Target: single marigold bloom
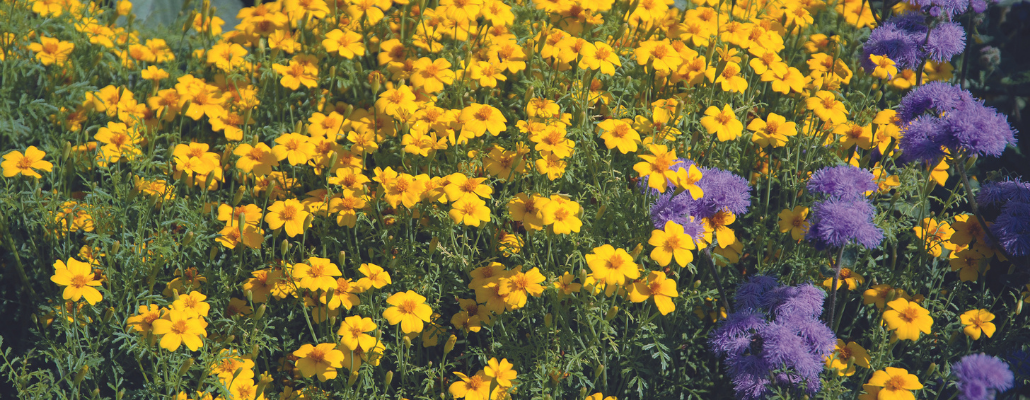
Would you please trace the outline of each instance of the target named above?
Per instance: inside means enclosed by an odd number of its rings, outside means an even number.
[[[765,147],[771,145],[775,148],[784,146],[787,143],[788,137],[797,135],[796,123],[786,121],[785,117],[778,115],[774,113],[770,113],[765,120],[758,118],[753,119],[748,125],[747,129],[753,132],[752,141],[756,143],[761,147]]]
[[[856,290],[864,281],[864,277],[855,272],[849,268],[841,268],[838,278],[837,287],[834,289],[830,288],[833,286],[832,277],[826,279],[822,282],[822,286],[832,290],[840,289],[845,284],[847,284],[847,290]]]
[[[642,178],[647,177],[649,187],[663,193],[668,187],[668,182],[673,182],[676,178],[675,171],[672,171],[670,167],[678,162],[674,149],[670,151],[665,145],[649,145],[648,148],[652,155],[638,155],[643,161],[635,164],[634,169]]]
[[[898,298],[886,304],[890,309],[885,311],[882,318],[890,330],[894,330],[899,340],[918,340],[921,332],[929,334],[934,320],[929,316],[930,312],[915,302],[911,302],[903,298]]]
[[[847,121],[847,116],[848,112],[843,103],[838,100],[833,92],[822,90],[819,90],[814,97],[807,98],[806,103],[807,109],[813,111],[815,115],[825,122],[831,122],[834,124],[841,124]]]
[[[429,322],[432,315],[432,310],[429,305],[425,304],[426,298],[413,291],[409,290],[406,292],[399,292],[392,295],[386,301],[391,307],[384,310],[383,315],[391,325],[401,324],[401,330],[406,334],[418,333],[422,331],[425,322]]]
[[[605,142],[605,146],[609,149],[618,149],[622,154],[626,154],[630,152],[636,152],[641,139],[639,133],[633,129],[631,120],[625,119],[608,119],[598,123],[598,127],[603,131],[601,137]]]
[[[650,64],[656,71],[667,75],[677,70],[683,61],[679,54],[667,39],[659,41],[647,41],[640,44],[640,47],[634,50],[634,54],[639,65],[646,65]]]
[[[269,206],[264,219],[271,229],[275,229],[284,228],[289,237],[294,237],[304,232],[304,223],[309,214],[298,200],[292,199],[283,201],[277,201]]]
[[[513,370],[513,365],[506,358],[499,361],[495,358],[491,358],[488,362],[488,366],[484,368],[484,374],[496,381],[499,386],[506,387],[513,387],[513,381],[517,376],[517,371]]]
[[[27,48],[36,53],[36,58],[44,65],[49,65],[53,64],[62,65],[67,61],[70,54],[74,49],[74,43],[53,38],[45,37],[40,37],[40,43],[30,43]]]
[[[955,250],[957,247],[949,241],[954,232],[949,223],[945,221],[938,221],[932,218],[924,218],[922,224],[913,228],[916,236],[924,241],[928,253],[938,258],[942,253],[942,249]]]
[[[826,358],[826,367],[837,369],[840,376],[853,376],[857,369],[856,366],[860,366],[866,368],[870,368],[870,362],[871,358],[866,349],[853,341],[846,344],[843,340],[837,339],[834,352]]]
[[[658,271],[651,271],[645,280],[639,280],[634,282],[629,288],[628,297],[631,302],[638,303],[646,301],[649,298],[653,298],[658,309],[662,315],[667,315],[675,310],[675,305],[670,298],[678,297],[678,293],[675,280],[667,278],[665,273]]]
[[[809,213],[809,208],[801,206],[796,206],[790,210],[784,209],[779,214],[779,228],[780,232],[790,232],[793,239],[799,241],[803,239],[808,230],[808,226],[807,217]]]
[[[203,344],[200,336],[207,336],[206,329],[206,322],[200,319],[194,318],[189,318],[185,312],[172,310],[167,313],[163,319],[159,319],[153,322],[153,334],[161,336],[160,346],[169,351],[176,351],[183,343],[192,351],[198,350]]]
[[[716,106],[710,106],[705,112],[705,117],[700,118],[700,123],[705,127],[709,134],[716,134],[720,142],[733,140],[739,137],[743,130],[743,124],[739,121],[730,105],[726,104],[721,111]]]
[[[298,282],[298,286],[304,288],[314,291],[321,290],[326,291],[337,288],[336,277],[343,275],[337,265],[331,262],[328,258],[310,257],[307,264],[299,263],[293,265],[292,272],[293,279]]]
[[[3,156],[3,161],[0,165],[4,177],[12,177],[20,174],[21,175],[40,179],[42,176],[34,170],[51,171],[53,167],[52,163],[43,160],[46,154],[44,151],[38,149],[34,146],[30,146],[26,149],[24,154],[18,151],[13,151],[8,153]]]
[[[457,398],[463,398],[469,400],[488,400],[490,397],[490,390],[492,379],[486,375],[481,371],[471,377],[459,372],[453,372],[462,380],[454,382],[450,385],[448,390],[450,394]]]
[[[299,358],[296,362],[297,367],[306,379],[314,375],[323,382],[329,379],[335,379],[337,375],[337,368],[343,367],[344,353],[336,348],[336,344],[330,343],[322,343],[315,346],[309,344],[305,344],[291,354]]]
[[[416,87],[421,88],[427,93],[437,93],[443,90],[444,85],[450,85],[455,80],[455,73],[451,70],[452,64],[443,58],[432,60],[426,57],[422,57],[414,63],[414,71],[411,76],[411,83]]]
[[[377,339],[366,332],[373,332],[378,328],[371,318],[354,315],[344,319],[337,333],[340,337],[340,342],[349,349],[353,351],[359,348],[368,349],[373,349],[377,344]]]
[[[592,44],[587,43],[581,48],[580,55],[579,68],[586,68],[596,70],[600,70],[600,72],[609,75],[614,76],[616,67],[621,67],[621,62],[616,51],[606,43],[598,41]]]
[[[870,59],[875,66],[875,67],[871,75],[880,79],[892,79],[898,72],[895,62],[885,55],[881,56],[880,55],[870,54]]]
[[[459,119],[462,127],[461,134],[470,133],[475,137],[479,137],[488,132],[496,136],[507,129],[506,124],[507,120],[498,109],[486,104],[472,104],[462,110]]]
[[[178,299],[173,302],[172,307],[173,310],[183,312],[187,318],[196,318],[207,317],[210,309],[210,304],[204,301],[208,297],[198,291],[193,291],[188,294],[180,294]]]
[[[572,201],[566,201],[560,196],[556,195],[552,195],[550,200],[540,210],[541,222],[545,225],[549,225],[555,234],[570,234],[573,232],[579,232],[582,226],[582,222],[578,216],[581,210],[580,204]]]
[[[313,157],[316,152],[315,144],[311,142],[310,137],[296,133],[288,133],[279,136],[274,140],[277,145],[272,148],[272,152],[277,160],[281,161],[285,159],[292,165],[300,165],[305,164]]]
[[[466,196],[454,202],[449,213],[450,216],[455,223],[462,223],[466,225],[478,227],[481,223],[490,221],[490,210],[484,201],[477,197],[470,197]]]
[[[627,279],[634,280],[640,277],[639,266],[633,261],[633,257],[622,248],[617,249],[608,244],[594,248],[592,253],[584,255],[588,265],[593,272],[593,277],[600,283],[606,286],[606,294],[610,295],[614,293],[616,286],[624,286]]]
[[[960,321],[963,326],[963,332],[968,336],[974,340],[978,340],[981,336],[981,334],[985,334],[988,338],[992,337],[997,328],[993,322],[996,316],[985,309],[974,309],[963,313],[960,317]]]
[[[543,285],[539,285],[547,279],[535,267],[525,273],[521,272],[521,266],[514,269],[512,274],[500,280],[499,285],[498,294],[506,297],[507,308],[513,309],[518,309],[524,307],[528,299],[528,294],[538,298],[543,292]]]
[[[959,277],[962,282],[976,282],[981,274],[981,264],[983,264],[983,274],[991,269],[990,263],[985,262],[988,256],[974,248],[965,248],[965,249],[953,251],[949,254],[949,262],[951,270],[959,272]]]
[[[67,265],[63,260],[58,260],[53,264],[55,268],[55,274],[51,277],[51,281],[65,288],[63,292],[63,299],[74,302],[84,298],[90,305],[94,305],[102,300],[102,295],[94,286],[101,286],[101,282],[96,280],[93,270],[90,264],[78,260],[74,258],[69,258]]]
[[[922,384],[920,384],[916,375],[909,374],[907,370],[899,368],[888,367],[884,370],[876,371],[865,386],[880,387],[877,399],[890,400],[914,400],[915,396],[910,391],[924,388]]]
[[[309,68],[306,65],[295,60],[291,60],[288,65],[274,64],[272,66],[273,70],[283,76],[279,82],[285,87],[294,90],[298,90],[301,84],[309,88],[313,88],[317,87],[317,68]]]
[[[693,238],[686,234],[682,225],[670,220],[665,223],[664,230],[653,230],[650,238],[648,244],[655,246],[649,256],[660,265],[664,267],[669,265],[674,257],[680,267],[684,267],[693,260],[693,256],[690,250],[697,249]]]
[[[153,304],[149,305],[143,305],[139,306],[137,314],[128,318],[127,321],[128,326],[144,335],[153,330],[153,323],[161,317],[164,310],[157,305]]]

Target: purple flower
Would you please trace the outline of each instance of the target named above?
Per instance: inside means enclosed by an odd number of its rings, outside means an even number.
[[[907,162],[926,160],[931,162],[938,159],[945,154],[941,145],[939,137],[944,128],[940,126],[940,119],[923,114],[903,127],[903,135],[899,142],[899,148],[902,149],[901,160]]]
[[[959,398],[965,400],[981,400],[994,399],[995,395],[1013,387],[1014,377],[1007,364],[999,358],[980,353],[966,356],[952,366],[952,372],[958,379]]]
[[[1022,256],[1030,254],[1030,203],[1026,203],[1017,201],[1008,201],[1002,208],[1001,213],[990,228],[991,231],[998,240],[1001,247],[1010,254],[1016,256]]]
[[[939,24],[932,30],[923,47],[928,59],[938,62],[947,62],[954,56],[962,52],[965,47],[965,31],[961,26],[953,22],[945,22]]]
[[[704,233],[704,227],[699,219],[692,216],[697,212],[698,206],[698,202],[693,199],[689,192],[683,192],[679,194],[675,194],[671,190],[666,193],[660,194],[650,209],[651,219],[655,229],[664,229],[666,222],[672,221],[684,227],[684,233],[696,239],[702,238]]]
[[[973,103],[941,117],[944,130],[941,134],[942,141],[945,146],[952,149],[961,149],[970,154],[1000,156],[1008,144],[1015,144],[1014,133],[1007,121],[1006,117],[998,113],[995,109],[984,106],[980,101],[974,101]]]
[[[771,302],[768,298],[773,289],[779,285],[775,278],[762,275],[758,275],[752,277],[746,282],[739,285],[735,294],[734,299],[737,308],[741,310],[751,309],[752,310],[757,310],[761,308],[767,308]]]
[[[1003,205],[1008,201],[1015,201],[1025,203],[1030,203],[1030,183],[1024,182],[1017,178],[1013,180],[1008,180],[997,182],[989,182],[982,185],[976,199],[979,206],[986,206]]]
[[[923,61],[923,55],[920,50],[927,31],[921,21],[922,17],[917,21],[905,16],[896,16],[884,22],[881,26],[874,29],[863,47],[862,66],[868,71],[872,71],[877,66],[870,60],[869,55],[885,55],[896,63],[898,69],[914,69]]]
[[[698,184],[702,189],[704,194],[700,200],[700,205],[695,216],[699,219],[711,217],[717,212],[724,209],[736,215],[745,214],[750,206],[750,187],[746,179],[730,172],[715,168],[701,169],[702,177]]]
[[[1005,116],[1000,114],[994,109],[983,105],[982,101],[975,100],[969,92],[945,83],[933,82],[914,90],[902,99],[898,114],[903,123],[902,128],[904,135],[899,144],[904,160],[935,162],[943,153],[940,147],[946,147],[954,154],[961,152],[969,154],[999,156],[1008,145],[1016,143],[1015,132],[1009,125]]]
[[[806,237],[819,250],[829,247],[839,248],[851,243],[857,243],[869,249],[878,247],[883,238],[883,231],[871,221],[876,211],[867,199],[849,200],[828,199],[814,204],[808,233]]]
[[[897,114],[902,124],[909,122],[928,111],[933,111],[934,116],[951,111],[973,101],[972,95],[959,87],[942,82],[930,82],[911,91],[901,100]]]
[[[767,297],[771,300],[767,307],[779,320],[792,320],[815,319],[819,317],[823,311],[823,305],[826,292],[810,284],[803,284],[796,286],[785,286],[774,290],[772,295]]]
[[[970,5],[969,0],[908,0],[910,4],[915,5],[925,12],[935,17],[944,17],[950,19],[955,16],[964,13]]]
[[[807,186],[809,191],[824,194],[830,197],[848,200],[863,198],[865,192],[877,190],[878,186],[872,173],[863,169],[849,165],[841,165],[839,166],[822,168],[813,174]]]

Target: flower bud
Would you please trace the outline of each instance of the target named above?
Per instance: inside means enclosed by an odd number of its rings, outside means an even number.
[[[610,321],[615,318],[619,310],[619,306],[612,306],[608,311],[605,316],[605,321]]]
[[[77,386],[79,385],[89,371],[89,369],[88,365],[83,365],[76,373],[74,377],[74,385]]]
[[[187,373],[194,363],[194,359],[193,358],[189,358],[182,364],[181,365],[178,371],[178,376],[181,377],[185,375]]]
[[[444,354],[445,356],[450,353],[453,349],[456,343],[457,338],[456,335],[452,334],[447,340],[444,347]]]
[[[594,372],[594,377],[595,381],[597,379],[604,373],[605,367],[603,364],[598,364]]]
[[[405,349],[409,349],[412,345],[412,341],[410,337],[406,336],[404,336],[403,339],[403,344],[405,348]]]
[[[256,321],[261,319],[266,309],[266,305],[265,304],[261,304],[255,312],[252,318]]]
[[[551,313],[547,313],[544,318],[544,322],[546,327],[551,328],[553,324],[553,317]]]
[[[392,383],[393,377],[394,374],[392,370],[386,373],[384,379],[384,385],[388,387]]]
[[[356,382],[356,381],[359,376],[359,375],[358,371],[354,371],[349,375],[348,382],[347,381],[348,387],[352,387]]]

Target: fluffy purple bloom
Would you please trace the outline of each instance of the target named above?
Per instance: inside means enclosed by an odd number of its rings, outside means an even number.
[[[701,169],[702,177],[698,184],[704,193],[700,201],[698,212],[695,216],[700,219],[711,217],[717,212],[724,209],[736,215],[745,214],[750,206],[750,187],[746,179],[730,172],[715,168]]]
[[[819,250],[829,247],[839,248],[851,243],[857,243],[869,249],[878,247],[883,238],[883,231],[871,221],[876,211],[867,199],[847,200],[831,199],[815,203],[812,208],[810,227],[806,237]]]
[[[1008,180],[996,182],[989,182],[982,185],[976,199],[979,206],[989,206],[1002,205],[1008,201],[1015,201],[1025,203],[1030,203],[1030,182],[1024,182],[1017,178],[1014,180]]]
[[[689,192],[683,192],[679,194],[675,194],[671,190],[666,193],[660,194],[650,209],[651,219],[655,229],[664,229],[666,222],[672,221],[684,227],[684,233],[696,239],[703,237],[704,231],[704,227],[699,219],[692,216],[697,213],[698,206],[698,202],[693,199]]]
[[[1001,247],[1006,250],[1009,254],[1016,256],[1022,256],[1030,254],[1030,203],[1026,203],[1017,201],[1008,201],[1002,208],[1001,213],[990,228],[991,231],[998,240]]]
[[[896,63],[898,69],[915,69],[923,59],[923,55],[920,49],[926,34],[925,25],[921,31],[918,29],[920,22],[908,21],[912,17],[897,16],[892,18],[873,30],[863,47],[862,66],[868,71],[872,71],[876,66],[868,56],[873,55],[885,55]]]
[[[969,0],[908,0],[908,3],[920,7],[921,10],[935,17],[943,17],[950,19],[955,16],[964,13],[970,5]]]
[[[849,165],[842,165],[838,166],[822,168],[813,174],[807,186],[808,190],[812,192],[824,194],[830,197],[848,200],[864,197],[865,192],[878,190],[878,186],[872,173],[863,169]]]
[[[952,366],[952,372],[958,379],[959,398],[965,400],[981,400],[994,399],[995,395],[1013,387],[1014,377],[1007,364],[999,358],[980,353],[966,356]]]
[[[951,150],[952,154],[963,152],[969,154],[999,156],[1008,145],[1016,143],[1015,132],[1008,123],[1006,117],[990,107],[985,107],[981,101],[975,100],[969,92],[945,83],[933,82],[914,90],[902,99],[898,114],[903,123],[902,128],[904,136],[899,144],[903,157],[907,161],[924,161],[935,162],[943,153],[942,146]]]
[[[965,47],[965,31],[960,25],[954,22],[945,22],[939,24],[932,30],[923,47],[928,59],[938,62],[947,62],[954,56],[962,52]]]
[[[792,287],[779,287],[774,277],[756,276],[739,286],[735,298],[738,311],[731,314],[712,332],[710,343],[714,352],[724,358],[738,398],[745,399],[757,399],[766,397],[774,385],[811,394],[820,388],[819,375],[824,368],[824,359],[835,349],[836,339],[833,332],[817,319],[822,309],[823,291],[809,284]]]

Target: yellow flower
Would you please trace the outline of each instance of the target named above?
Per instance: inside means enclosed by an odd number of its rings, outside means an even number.
[[[713,216],[703,219],[706,233],[714,234],[716,240],[720,248],[724,248],[737,241],[734,231],[727,226],[735,222],[736,216],[732,213],[726,210],[721,210],[716,212]],[[710,240],[710,236],[706,236],[706,240]]]
[[[837,339],[836,347],[833,353],[826,358],[826,367],[837,369],[840,376],[852,376],[856,371],[856,365],[866,368],[870,368],[870,357],[866,349],[855,342],[850,342],[845,345],[843,340]]]
[[[784,209],[779,214],[779,228],[780,232],[790,232],[793,239],[799,241],[803,239],[809,228],[807,220],[807,216],[809,212],[809,208],[801,206],[796,206],[790,210]]]
[[[541,208],[540,213],[541,220],[544,225],[550,225],[551,230],[556,234],[570,234],[573,232],[579,232],[582,226],[582,222],[578,216],[581,210],[581,206],[576,202],[567,200],[566,198],[558,195],[552,195],[549,201]]]
[[[613,294],[617,286],[624,286],[627,279],[634,280],[640,277],[639,266],[633,261],[633,257],[622,248],[617,249],[608,244],[594,248],[592,253],[584,256],[588,265],[592,271],[592,276],[600,283],[606,285],[606,294],[609,295]]]
[[[581,58],[578,64],[579,68],[598,69],[605,74],[614,76],[615,72],[615,67],[620,67],[621,63],[617,53],[606,42],[596,42],[592,44],[586,43],[580,51]]]
[[[659,41],[647,41],[640,44],[640,47],[634,50],[634,54],[639,65],[646,65],[650,64],[655,70],[666,75],[677,70],[682,62],[682,59],[678,52],[673,48],[668,39]]]
[[[919,383],[917,375],[909,374],[907,370],[899,368],[888,367],[884,370],[876,371],[866,385],[881,388],[877,398],[881,400],[913,400],[916,398],[910,391],[922,389],[923,385]]]
[[[35,169],[50,172],[53,166],[51,162],[43,161],[46,153],[38,149],[34,146],[29,146],[25,151],[24,155],[18,151],[9,152],[3,156],[3,161],[0,165],[4,177],[12,177],[20,174],[25,176],[32,177],[37,179],[42,177]]]
[[[411,76],[411,83],[416,87],[421,88],[428,93],[437,93],[443,90],[444,86],[453,83],[456,74],[450,69],[452,66],[450,62],[443,58],[431,60],[425,56],[414,62],[414,70]]]
[[[61,286],[65,286],[63,293],[63,299],[71,301],[77,301],[83,298],[92,306],[102,300],[102,294],[93,286],[100,286],[102,282],[94,280],[94,273],[90,264],[79,261],[74,258],[69,258],[67,266],[64,261],[58,260],[54,263],[55,270],[55,274],[51,277],[51,281]]]
[[[719,75],[714,81],[715,83],[719,83],[722,91],[727,92],[744,92],[748,86],[747,80],[740,76],[741,68],[736,62],[728,62],[727,64]],[[709,70],[713,73],[709,78],[714,77],[715,68]]]
[[[506,297],[507,308],[516,309],[524,307],[530,294],[538,298],[543,292],[543,286],[539,284],[547,279],[535,267],[525,273],[521,272],[521,265],[510,272],[509,276],[500,278],[498,294]]]
[[[675,306],[671,298],[678,297],[678,293],[675,280],[667,278],[665,273],[658,271],[651,271],[646,280],[639,280],[634,282],[629,288],[628,297],[631,302],[638,303],[645,301],[649,298],[653,297],[656,305],[662,315],[667,315],[675,310]]]
[[[651,155],[637,155],[644,161],[634,164],[634,170],[642,177],[647,177],[649,187],[658,191],[664,193],[668,186],[668,182],[674,182],[676,178],[676,173],[669,168],[677,162],[675,150],[668,150],[666,146],[662,145],[648,145]]]
[[[322,382],[327,380],[336,378],[337,374],[336,368],[343,368],[344,353],[336,349],[336,345],[331,343],[323,343],[316,346],[309,344],[305,344],[291,354],[299,358],[296,362],[297,367],[306,379],[314,375]]]
[[[637,151],[637,146],[641,141],[639,133],[632,128],[632,121],[627,119],[606,119],[597,125],[603,132],[601,137],[605,142],[605,146],[609,149],[617,149],[623,154]]]
[[[880,55],[870,54],[870,59],[876,66],[872,74],[872,76],[882,79],[892,79],[898,72],[895,62],[885,55],[881,56]]]
[[[36,53],[36,58],[44,65],[49,65],[53,64],[62,65],[67,61],[70,54],[74,49],[74,43],[60,40],[55,38],[44,37],[40,37],[40,43],[32,43],[28,45],[28,49]]]
[[[279,161],[273,150],[263,143],[259,142],[255,147],[248,144],[241,144],[234,149],[233,154],[240,157],[235,164],[237,168],[246,173],[253,173],[257,176],[264,176],[271,173],[273,167],[279,166]]]
[[[470,178],[464,174],[460,173],[454,173],[447,177],[448,182],[444,189],[448,200],[452,202],[468,197],[489,199],[494,191],[490,186],[484,184],[487,178]]]
[[[518,373],[512,368],[513,366],[506,358],[499,361],[495,358],[491,358],[488,362],[488,366],[484,368],[484,374],[496,381],[499,386],[506,387],[514,386],[512,380],[516,379]]]
[[[450,394],[457,398],[464,398],[468,400],[488,400],[490,396],[490,390],[492,379],[484,374],[481,370],[480,372],[471,377],[459,372],[453,372],[462,380],[454,382],[450,385],[448,390]]]
[[[280,161],[287,159],[291,165],[300,165],[305,164],[313,157],[316,152],[315,144],[311,143],[310,137],[296,133],[289,133],[278,136],[275,140],[276,145],[271,150],[277,160]]]
[[[733,140],[737,138],[741,135],[743,128],[743,124],[739,121],[730,105],[726,104],[721,111],[716,106],[710,106],[705,112],[705,117],[700,118],[700,123],[705,127],[709,134],[716,134],[720,142]]]
[[[337,333],[340,337],[341,344],[352,350],[356,350],[359,346],[364,349],[371,349],[375,347],[377,343],[377,339],[365,332],[373,332],[377,327],[371,318],[354,315],[344,319]]]
[[[290,237],[294,237],[299,234],[303,233],[305,221],[309,214],[298,200],[294,199],[290,199],[285,201],[277,201],[268,207],[267,213],[264,219],[271,229],[278,229],[284,226],[286,232]]]
[[[886,304],[891,309],[884,312],[883,319],[890,330],[895,330],[898,340],[918,340],[921,332],[929,334],[934,320],[929,316],[930,312],[915,302],[911,302],[903,298],[898,298]]]
[[[449,215],[455,223],[461,223],[471,226],[479,227],[481,223],[490,221],[490,211],[485,202],[477,197],[470,197],[466,196],[453,203]]]
[[[507,129],[505,124],[507,120],[498,109],[486,104],[476,104],[474,103],[462,109],[459,119],[462,127],[460,132],[463,136],[470,132],[475,137],[479,137],[488,131],[494,136],[498,136],[499,134]]]
[[[165,318],[157,320],[153,322],[153,334],[161,336],[160,346],[169,351],[175,351],[184,343],[192,352],[197,350],[204,344],[199,336],[207,336],[205,328],[207,323],[202,320],[188,317],[186,313],[180,311],[172,310],[165,315]]]
[[[392,280],[388,272],[376,264],[366,263],[362,263],[359,268],[359,272],[366,276],[357,282],[358,285],[366,288],[371,287],[378,289],[380,289],[392,283]]]
[[[187,294],[180,294],[178,299],[173,302],[172,307],[173,310],[183,312],[187,318],[194,318],[207,317],[211,306],[205,301],[207,297],[198,291],[194,291]]]
[[[856,290],[864,281],[865,278],[848,268],[841,268],[838,279],[837,286],[834,290],[839,289],[846,283],[847,285],[847,290]],[[830,289],[833,283],[832,281],[832,277],[823,280],[822,286]]]
[[[815,96],[807,99],[806,104],[808,110],[812,110],[821,120],[831,122],[835,124],[841,124],[847,121],[847,116],[848,112],[843,103],[837,100],[835,94],[828,91],[822,90],[817,92]]]
[[[295,60],[291,60],[288,65],[274,64],[272,66],[273,70],[283,76],[280,82],[284,87],[297,90],[301,84],[309,88],[314,88],[318,86],[317,79],[317,68],[309,68]]]
[[[992,337],[997,328],[992,322],[996,316],[985,309],[975,309],[963,313],[960,317],[960,321],[963,326],[963,332],[974,340],[978,340],[981,336],[981,333],[986,334],[988,338]]]
[[[770,145],[774,147],[783,147],[788,140],[788,136],[794,136],[797,134],[796,123],[786,121],[785,117],[778,115],[774,113],[770,113],[765,120],[758,118],[753,119],[748,125],[747,129],[754,132],[751,140],[763,148]]]
[[[650,257],[663,267],[669,265],[674,256],[677,263],[683,268],[694,259],[690,251],[696,248],[693,238],[684,233],[684,229],[682,225],[672,221],[667,221],[663,230],[654,229],[648,243],[655,247],[650,254]]]
[[[975,249],[966,248],[959,251],[952,251],[949,255],[949,263],[952,271],[959,271],[960,280],[964,282],[976,282],[981,272],[981,264],[984,263],[983,272],[985,273],[991,269],[990,263],[984,261],[987,256]]]
[[[163,309],[153,303],[149,305],[143,305],[139,306],[137,315],[132,316],[127,319],[127,323],[134,330],[144,335],[152,331],[154,322],[162,316]]]
[[[429,322],[432,315],[432,310],[429,305],[425,304],[426,298],[409,289],[407,292],[399,292],[390,296],[386,301],[391,307],[384,310],[383,315],[391,325],[401,324],[401,330],[406,334],[418,333],[423,330],[424,322]]]
[[[955,250],[956,246],[949,241],[954,232],[949,223],[945,221],[939,222],[931,218],[924,218],[922,224],[913,228],[917,237],[923,240],[928,253],[936,257],[942,256],[942,248],[950,250]]]
[[[355,57],[364,55],[365,49],[361,35],[350,30],[342,31],[339,29],[335,29],[325,34],[325,38],[321,43],[328,53],[336,53],[347,59],[351,59]]]
[[[341,276],[342,274],[337,265],[329,261],[329,259],[316,257],[309,257],[309,264],[298,263],[293,265],[292,274],[293,279],[297,281],[299,287],[308,289],[314,291],[321,290],[326,291],[337,288],[337,282],[334,277]]]

